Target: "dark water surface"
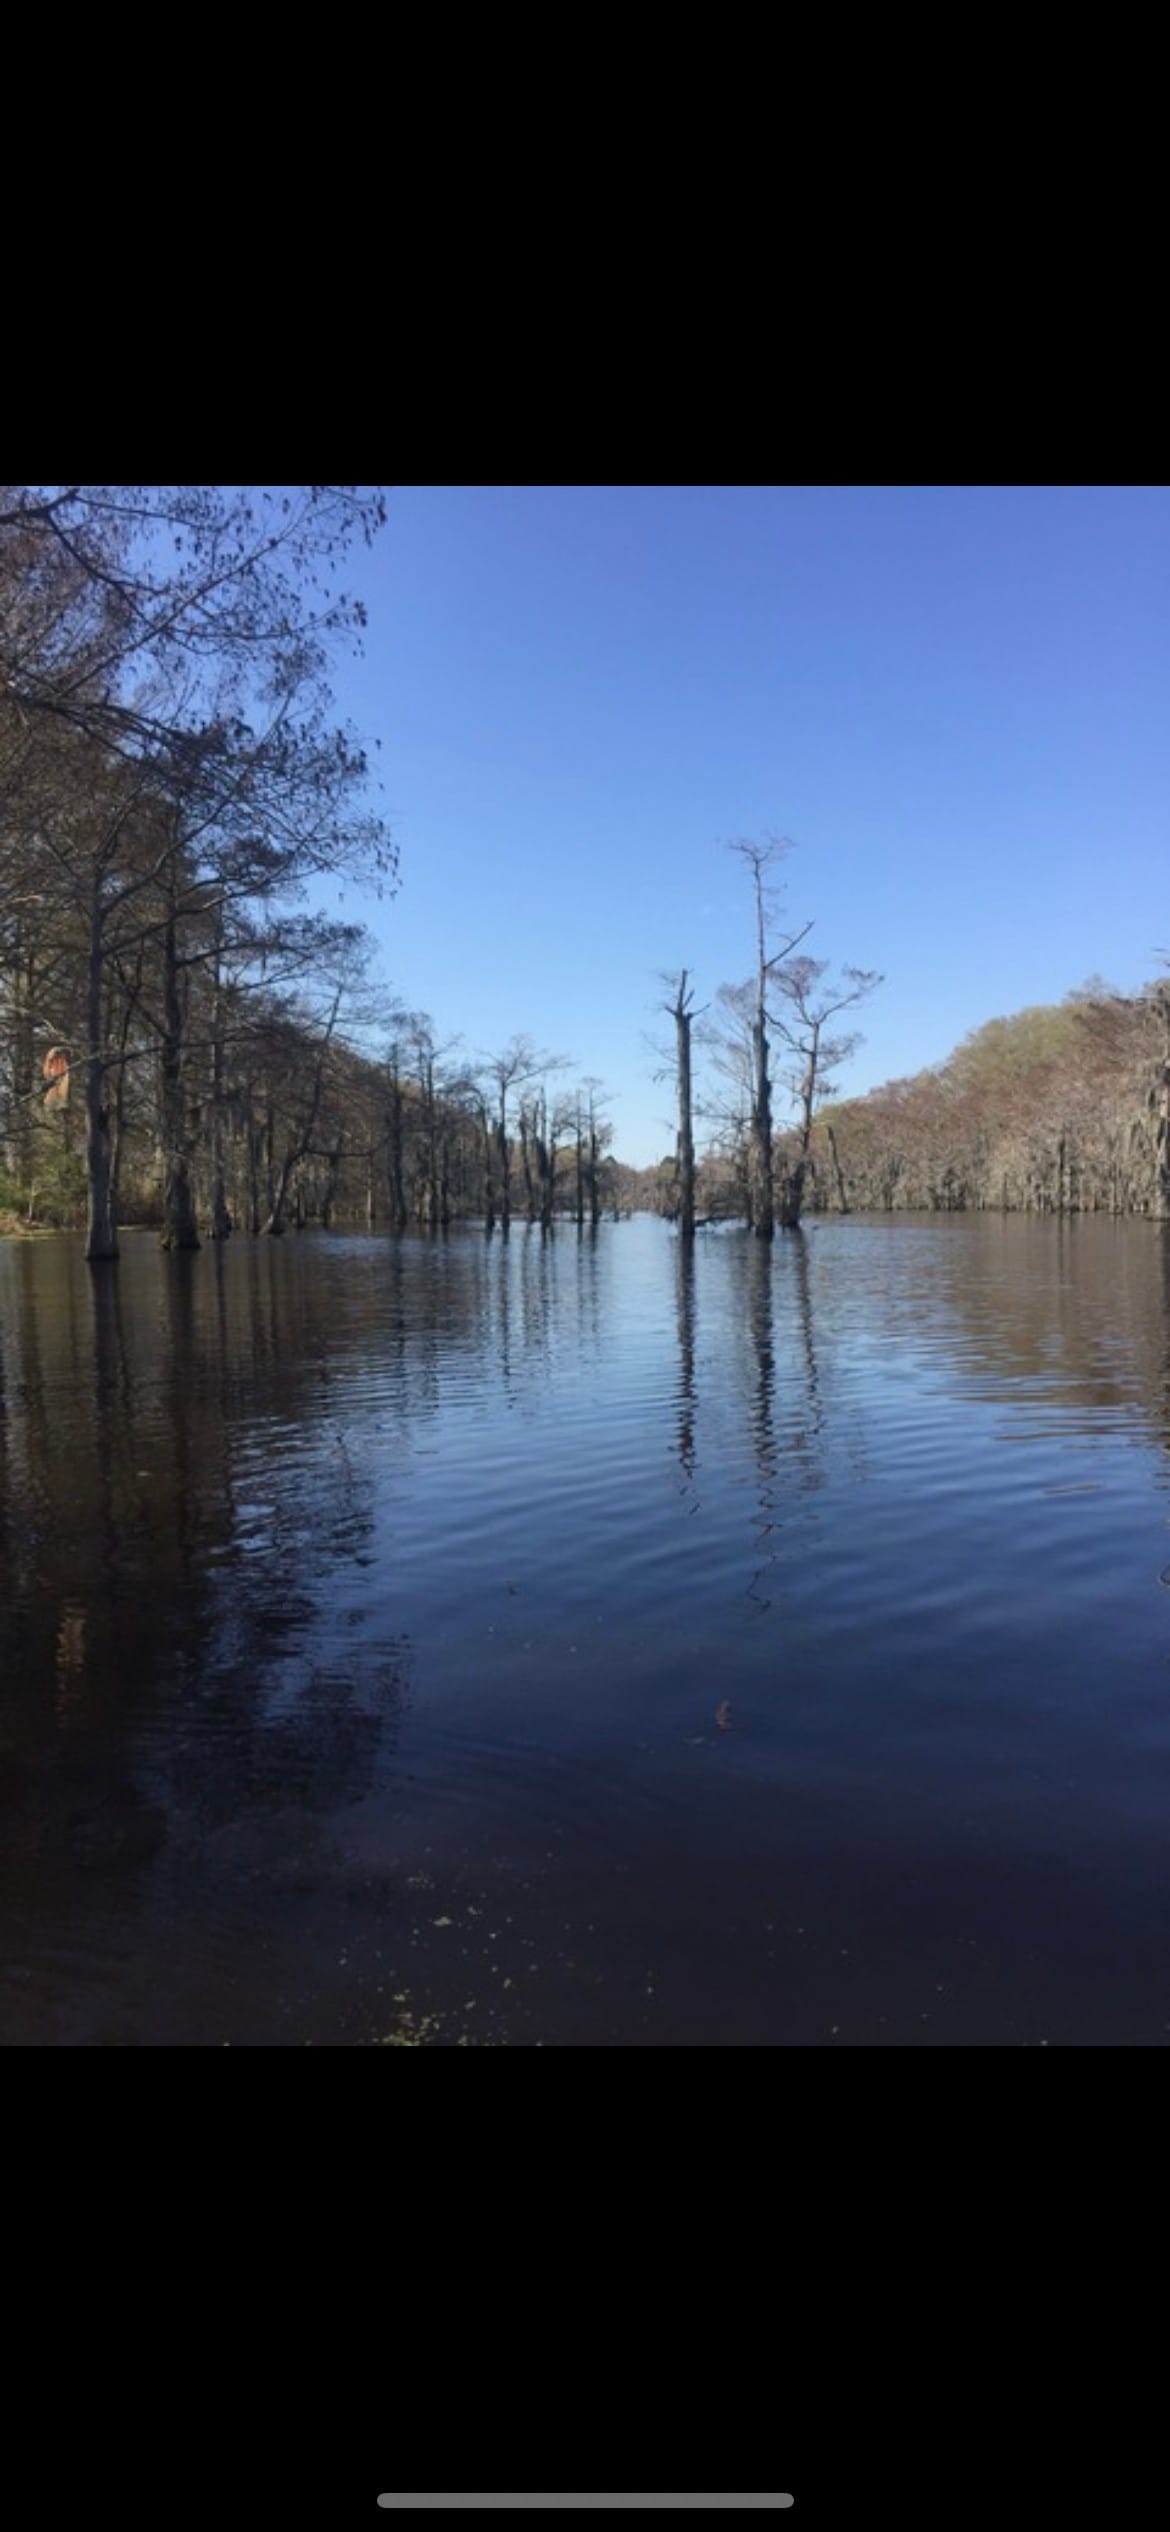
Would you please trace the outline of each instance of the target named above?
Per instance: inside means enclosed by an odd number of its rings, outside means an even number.
[[[701,1235],[692,1265],[655,1221],[442,1243],[306,1235],[173,1260],[131,1237],[117,1271],[91,1275],[72,1240],[0,1244],[0,1781],[3,1803],[2,2038],[21,2044],[459,2043],[1164,2044],[1170,2033],[1170,1233],[1149,1224],[982,1219],[819,1221],[769,1255],[737,1232]]]

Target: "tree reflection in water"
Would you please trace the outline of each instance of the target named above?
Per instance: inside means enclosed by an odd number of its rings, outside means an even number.
[[[392,1962],[412,2029],[541,2039],[921,2040],[1160,2036],[1165,2024],[1161,1890],[1170,1445],[1170,1232],[1149,1224],[850,1219],[766,1245],[715,1231],[687,1250],[658,1222],[574,1235],[236,1242],[185,1260],[128,1237],[117,1271],[92,1277],[69,1240],[0,1245],[0,1722],[8,2039],[92,2043],[393,2037]]]

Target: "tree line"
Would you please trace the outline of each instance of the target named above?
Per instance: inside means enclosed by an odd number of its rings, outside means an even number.
[[[825,1161],[817,1201],[841,1200],[858,1210],[1002,1211],[1133,1214],[1170,1221],[1170,978],[1160,978],[1127,995],[1094,978],[1057,1005],[1031,1008],[976,1029],[940,1066],[874,1090],[868,1096],[825,1107],[820,1121]]]
[[[737,842],[752,943],[751,972],[700,1006],[692,968],[662,979],[678,1122],[675,1151],[649,1174],[619,1168],[603,1086],[520,1034],[495,1055],[472,1057],[379,984],[365,927],[320,911],[322,884],[393,890],[398,865],[364,745],[334,714],[334,662],[361,645],[365,612],[344,590],[346,561],[385,524],[383,493],[344,485],[280,488],[0,486],[0,1216],[84,1225],[93,1263],[117,1257],[119,1223],[155,1221],[168,1248],[335,1219],[440,1229],[455,1219],[597,1222],[606,1207],[650,1202],[690,1239],[702,1221],[739,1218],[765,1243],[813,1210],[1105,1210],[1170,1219],[1170,978],[1127,996],[1095,980],[1059,1006],[988,1023],[941,1065],[852,1101],[837,1098],[834,1075],[859,1043],[853,1017],[882,979],[810,955],[810,925],[782,921],[778,884],[784,841]]]
[[[1170,1220],[1170,976],[1127,995],[1095,977],[1057,1006],[1032,1008],[977,1029],[941,1064],[852,1100],[839,1099],[833,1075],[861,1043],[850,1017],[882,981],[876,973],[847,965],[835,975],[804,948],[811,924],[792,929],[778,921],[777,869],[789,846],[775,839],[733,845],[749,882],[755,967],[747,981],[720,987],[713,1003],[698,1005],[693,970],[666,975],[660,1008],[672,1022],[672,1040],[660,1067],[675,1083],[678,1120],[675,1150],[625,1190],[627,1202],[641,1202],[676,1222],[685,1240],[707,1221],[740,1220],[764,1241],[799,1227],[803,1211],[999,1210],[1059,1213],[1102,1211]],[[707,1139],[697,1158],[697,1128]]]
[[[831,1069],[859,1041],[830,1034],[845,997],[861,998],[854,970],[835,986],[809,977],[810,961],[793,958],[775,1045],[797,1058],[785,1071],[791,1115],[769,1134],[771,1183],[765,1173],[764,1121],[771,1081],[758,1090],[761,1037],[757,988],[724,989],[723,1001],[739,1011],[739,1033],[707,1021],[700,1041],[709,1075],[696,1089],[692,1022],[703,1022],[688,973],[674,977],[668,1006],[679,1038],[672,1071],[679,1088],[680,1121],[676,1148],[624,1192],[687,1229],[719,1219],[746,1221],[767,1237],[769,1194],[779,1228],[797,1228],[802,1213],[995,1210],[1058,1214],[1097,1212],[1170,1220],[1170,977],[1125,994],[1095,978],[1057,1005],[1032,1007],[974,1030],[943,1063],[844,1101],[835,1094]],[[708,1125],[707,1148],[695,1159],[695,1120]]]
[[[373,771],[362,743],[333,714],[333,662],[361,645],[365,611],[344,593],[345,562],[385,524],[383,493],[342,486],[276,488],[0,486],[0,1210],[19,1219],[84,1224],[90,1261],[116,1258],[119,1223],[157,1221],[167,1248],[337,1219],[437,1227],[472,1211],[506,1227],[514,1212],[547,1225],[559,1210],[595,1222],[611,1192],[610,1129],[598,1080],[564,1090],[565,1063],[518,1036],[497,1056],[472,1061],[377,983],[366,929],[315,909],[321,881],[393,889],[397,851],[373,803]]]

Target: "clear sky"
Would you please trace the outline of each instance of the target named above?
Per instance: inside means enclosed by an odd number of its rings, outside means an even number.
[[[671,1090],[652,1081],[658,971],[686,964],[703,1001],[751,970],[752,930],[747,884],[726,843],[787,834],[786,908],[795,924],[814,917],[808,952],[885,972],[842,1088],[854,1092],[941,1060],[969,1029],[1027,1004],[1057,1000],[1095,971],[1125,989],[1149,978],[1170,938],[1170,490],[1164,487],[536,487],[392,488],[387,528],[347,578],[370,607],[366,659],[338,670],[337,707],[380,744],[381,801],[402,855],[398,895],[368,912],[394,988],[472,1051],[492,1051],[521,1030],[608,1085],[618,1156],[641,1165],[672,1146]]]

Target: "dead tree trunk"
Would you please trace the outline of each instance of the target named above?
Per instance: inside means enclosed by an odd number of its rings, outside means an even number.
[[[678,1114],[678,1225],[680,1236],[685,1241],[693,1240],[695,1228],[695,1161],[693,1127],[692,1049],[693,993],[688,990],[688,970],[680,973],[675,1001],[668,1006],[676,1024],[676,1071]]]
[[[762,999],[752,1027],[753,1069],[753,1096],[751,1122],[751,1227],[758,1238],[769,1242],[774,1238],[775,1217],[771,1090],[766,1019]]]

